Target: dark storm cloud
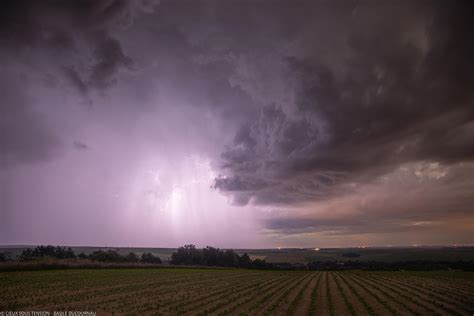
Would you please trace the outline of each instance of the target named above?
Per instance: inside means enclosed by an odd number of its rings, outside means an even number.
[[[98,223],[95,213],[100,210],[104,219],[122,220],[130,230],[157,231],[165,238],[191,232],[190,225],[222,215],[220,223],[237,223],[226,218],[224,194],[232,204],[242,206],[232,219],[241,218],[281,236],[315,233],[342,235],[436,229],[450,233],[472,219],[472,163],[474,152],[473,40],[472,3],[459,1],[388,2],[372,1],[211,1],[177,0],[151,1],[91,0],[69,1],[21,1],[2,1],[0,13],[0,145],[2,161],[1,180],[7,187],[7,217],[12,233],[37,209],[38,218],[45,219],[44,230],[54,232],[52,218],[80,216],[85,225]],[[142,211],[173,207],[173,217],[152,221]],[[209,220],[207,229],[192,227],[203,233],[214,231],[215,222]],[[34,195],[31,200],[20,198],[26,185]],[[202,180],[207,191],[190,189]],[[200,156],[198,168],[189,162],[193,155]],[[227,226],[222,225],[219,235],[228,237]],[[100,234],[91,234],[92,242],[98,242]],[[130,226],[130,217],[137,218],[136,226]],[[211,191],[208,178],[214,178]],[[202,168],[202,178],[195,175]]]
[[[132,60],[124,54],[118,41],[112,38],[100,36],[100,43],[94,53],[97,61],[92,70],[90,77],[90,84],[99,89],[104,89],[116,82],[115,75],[120,68],[126,68],[132,66]]]
[[[129,27],[139,13],[151,10],[154,2],[150,0],[150,7],[146,6],[143,1],[118,1],[7,1],[2,3],[2,8],[0,30],[3,53],[14,53],[15,58],[25,62],[47,64],[47,66],[61,69],[72,84],[82,93],[86,93],[90,88],[100,90],[108,87],[116,81],[117,73],[122,69],[132,68],[133,61],[124,53],[120,43],[110,32],[114,30]],[[43,56],[46,60],[36,60],[34,56]]]
[[[2,100],[0,107],[2,115],[0,126],[2,132],[0,146],[8,165],[23,161],[47,160],[58,153],[61,146],[60,136],[46,123],[45,116],[40,114],[43,110],[36,104],[45,98],[41,95],[28,95],[28,90],[43,85],[47,82],[54,88],[74,90],[85,96],[93,90],[101,92],[116,83],[119,70],[133,68],[133,60],[125,54],[119,41],[110,34],[113,29],[129,26],[138,14],[152,10],[155,2],[101,1],[2,1],[0,13],[0,60],[2,88],[1,94]],[[39,81],[38,77],[49,78],[44,82]],[[67,86],[61,86],[60,81],[65,81]]]
[[[424,11],[414,18],[409,6],[400,5],[390,12],[388,3],[363,2],[341,17],[340,23],[351,28],[335,35],[346,39],[346,56],[338,58],[338,47],[324,47],[329,51],[334,51],[337,59],[331,63],[320,55],[317,49],[304,52],[305,57],[294,56],[282,58],[287,67],[289,76],[296,82],[295,109],[272,105],[264,107],[256,118],[242,127],[232,146],[222,154],[223,165],[226,175],[216,180],[215,186],[224,191],[235,191],[236,184],[258,203],[295,203],[332,196],[331,188],[344,181],[354,181],[362,176],[366,181],[381,175],[406,162],[428,160],[447,164],[474,159],[474,96],[472,91],[474,42],[467,40],[474,30],[471,17],[473,4],[458,2],[442,5],[436,3],[423,7]],[[256,181],[268,184],[266,189],[261,186],[256,190],[251,187]],[[319,32],[331,32],[327,30],[315,30],[314,38],[317,42]],[[332,45],[322,37],[320,45]]]
[[[60,140],[48,126],[44,115],[38,112],[32,111],[29,105],[32,101],[30,97],[24,94],[23,88],[24,84],[23,80],[10,73],[4,72],[4,77],[0,77],[0,95],[1,99],[0,106],[0,169],[21,162],[43,161],[48,160],[56,154],[60,146]]]
[[[263,218],[263,225],[269,230],[277,234],[286,235],[294,235],[310,233],[321,233],[334,235],[399,233],[427,231],[467,231],[472,224],[471,216],[474,199],[471,193],[474,188],[474,181],[471,176],[474,165],[470,163],[459,163],[446,167],[433,163],[410,163],[403,166],[370,184],[362,185],[351,193],[345,194],[339,194],[338,199],[310,204],[306,209],[311,211],[301,214],[291,212],[271,215]],[[464,223],[466,227],[462,227],[459,223]]]

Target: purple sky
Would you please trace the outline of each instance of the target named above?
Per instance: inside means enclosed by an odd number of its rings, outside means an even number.
[[[0,244],[43,244],[176,247],[186,243],[239,248],[274,247],[318,247],[435,244],[474,244],[474,52],[473,2],[451,1],[387,2],[373,1],[91,1],[30,1],[2,1],[0,20]]]

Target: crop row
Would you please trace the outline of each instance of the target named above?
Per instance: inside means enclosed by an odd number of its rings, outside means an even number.
[[[13,272],[0,273],[0,310],[93,310],[99,314],[112,311],[121,314],[160,314],[227,315],[231,314],[256,315],[405,315],[471,315],[474,311],[474,301],[471,289],[474,289],[473,274],[460,272],[452,279],[434,271],[432,278],[429,273],[371,272],[259,271],[231,269],[148,269],[144,270],[130,269],[80,270]]]

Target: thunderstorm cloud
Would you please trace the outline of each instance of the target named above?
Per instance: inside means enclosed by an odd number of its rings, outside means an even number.
[[[474,78],[473,3],[466,1],[393,2],[389,1],[266,1],[168,0],[30,1],[2,1],[0,13],[0,244],[42,243],[176,246],[186,242],[236,247],[287,246],[323,246],[474,243]]]

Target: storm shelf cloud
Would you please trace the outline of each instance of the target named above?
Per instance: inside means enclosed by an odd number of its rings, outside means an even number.
[[[0,244],[50,243],[176,246],[188,242],[226,247],[394,245],[399,244],[474,244],[474,79],[473,4],[468,1],[381,2],[377,1],[170,1],[120,1],[22,1],[2,1],[0,13],[0,208]]]

